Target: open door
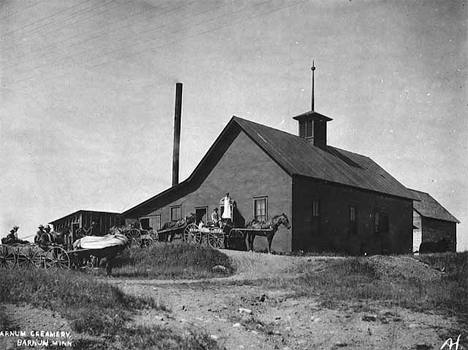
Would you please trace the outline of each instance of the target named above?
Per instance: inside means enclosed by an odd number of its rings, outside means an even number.
[[[196,220],[196,224],[198,225],[202,220],[204,224],[205,223],[207,222],[207,207],[198,207],[200,208],[195,208]]]

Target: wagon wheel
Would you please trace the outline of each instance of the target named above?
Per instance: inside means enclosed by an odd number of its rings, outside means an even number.
[[[20,267],[24,268],[28,268],[30,267],[35,268],[40,267],[41,263],[41,251],[33,248],[34,247],[24,247],[20,248],[17,248],[17,251],[15,252],[16,258],[16,264]]]
[[[208,244],[211,248],[218,249],[224,248],[224,242],[225,234],[223,233],[213,232],[209,232],[207,239],[208,239]]]
[[[184,230],[183,234],[183,238],[185,242],[190,243],[195,243],[200,244],[202,237],[201,233],[198,228],[197,225],[193,224],[189,224]]]
[[[247,234],[242,231],[243,230],[235,229],[234,228],[230,230],[228,236],[229,239],[240,239],[245,238],[245,234]]]
[[[0,268],[12,269],[15,267],[16,263],[16,256],[12,248],[9,247],[5,245],[0,245]]]
[[[139,230],[134,228],[127,232],[126,236],[128,237],[130,247],[141,247],[141,234]]]
[[[48,268],[52,268],[54,267],[62,269],[66,269],[70,268],[70,258],[68,254],[63,248],[57,247],[51,247],[46,253],[44,259],[44,267]]]

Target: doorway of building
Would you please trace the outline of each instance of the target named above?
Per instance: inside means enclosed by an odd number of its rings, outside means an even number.
[[[141,218],[140,221],[142,229],[148,230],[150,226],[150,219],[148,218]]]
[[[196,222],[197,226],[202,220],[204,224],[205,223],[207,222],[207,215],[208,207],[197,207],[199,208],[195,208],[196,220]]]

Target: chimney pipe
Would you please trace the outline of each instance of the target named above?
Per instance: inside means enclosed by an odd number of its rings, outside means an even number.
[[[175,113],[174,120],[174,131],[173,154],[172,182],[172,186],[178,185],[179,181],[179,161],[180,139],[181,121],[182,99],[182,83],[176,83]]]

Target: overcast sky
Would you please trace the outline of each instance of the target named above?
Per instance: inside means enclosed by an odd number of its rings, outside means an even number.
[[[369,156],[407,187],[428,192],[458,219],[459,249],[468,249],[468,209],[467,34],[467,5],[465,1],[247,0],[166,1],[150,0],[2,0],[0,4],[0,111],[1,115],[0,152],[0,237],[17,223],[22,237],[34,235],[36,227],[80,209],[122,212],[170,187],[171,177],[175,82],[183,82],[183,106],[181,148],[181,180],[187,178],[233,115],[238,116],[296,134],[297,126],[292,117],[310,109],[310,67],[313,59],[316,65],[315,110],[332,118],[328,126],[330,145]]]

